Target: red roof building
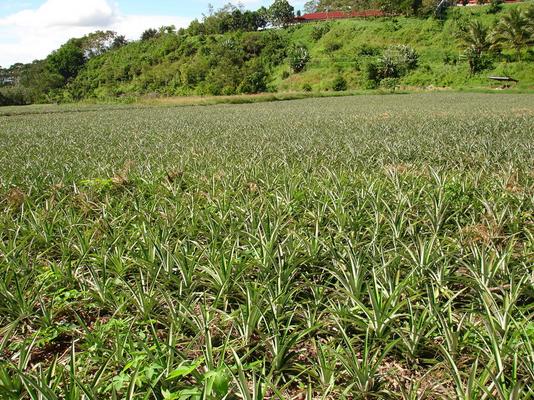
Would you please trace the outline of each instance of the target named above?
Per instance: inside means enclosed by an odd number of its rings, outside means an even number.
[[[354,18],[377,17],[381,17],[387,14],[380,10],[366,10],[364,11],[358,11],[346,12],[342,11],[320,12],[313,13],[309,14],[305,14],[299,17],[295,17],[295,21],[300,22],[323,21],[325,20],[340,19]]]

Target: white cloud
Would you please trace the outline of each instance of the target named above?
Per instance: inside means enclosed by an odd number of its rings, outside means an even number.
[[[50,52],[73,37],[79,37],[96,30],[112,30],[125,35],[130,39],[137,39],[144,30],[152,27],[156,28],[164,25],[187,26],[189,22],[189,18],[177,16],[137,15],[125,15],[121,13],[117,5],[109,0],[47,0],[40,8],[21,11],[0,19],[0,66],[7,66],[17,62],[28,62],[46,57]]]

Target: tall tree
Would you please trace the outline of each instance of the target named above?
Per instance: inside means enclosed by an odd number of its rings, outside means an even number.
[[[80,39],[71,39],[57,50],[50,54],[47,58],[48,69],[53,73],[61,75],[66,82],[75,77],[84,64],[86,60]]]
[[[476,52],[480,54],[485,51],[489,49],[491,44],[490,39],[490,33],[488,28],[479,20],[471,20],[466,24],[459,28],[458,36],[463,43],[468,47],[472,47]]]
[[[319,10],[318,9],[320,2],[319,0],[309,0],[311,1],[307,1],[304,5],[304,12],[308,14],[313,13],[314,13]]]
[[[457,35],[466,47],[465,52],[469,65],[471,74],[478,72],[483,69],[484,65],[483,58],[484,52],[488,51],[491,47],[490,32],[488,28],[478,20],[473,20],[460,27],[459,31]]]
[[[294,7],[290,5],[287,0],[275,0],[273,4],[270,6],[269,11],[271,23],[275,26],[286,26],[293,22],[294,18]]]
[[[85,57],[88,59],[102,54],[109,50],[112,46],[117,35],[116,32],[111,31],[96,31],[85,36],[80,39],[81,47],[84,52]]]

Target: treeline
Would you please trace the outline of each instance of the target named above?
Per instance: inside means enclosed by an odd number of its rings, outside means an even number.
[[[74,80],[85,65],[92,59],[102,55],[111,50],[115,50],[127,44],[126,38],[111,31],[98,31],[79,38],[71,39],[57,50],[53,52],[44,60],[38,60],[28,64],[15,64],[9,68],[5,69],[0,68],[0,105],[20,105],[34,103],[55,101],[61,96],[66,86]]]

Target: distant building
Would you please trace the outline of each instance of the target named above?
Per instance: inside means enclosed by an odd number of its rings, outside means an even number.
[[[348,12],[340,11],[318,12],[296,16],[295,21],[298,22],[304,22],[321,21],[339,19],[355,18],[376,17],[386,16],[386,13],[380,10],[375,9],[375,10],[354,11]]]

